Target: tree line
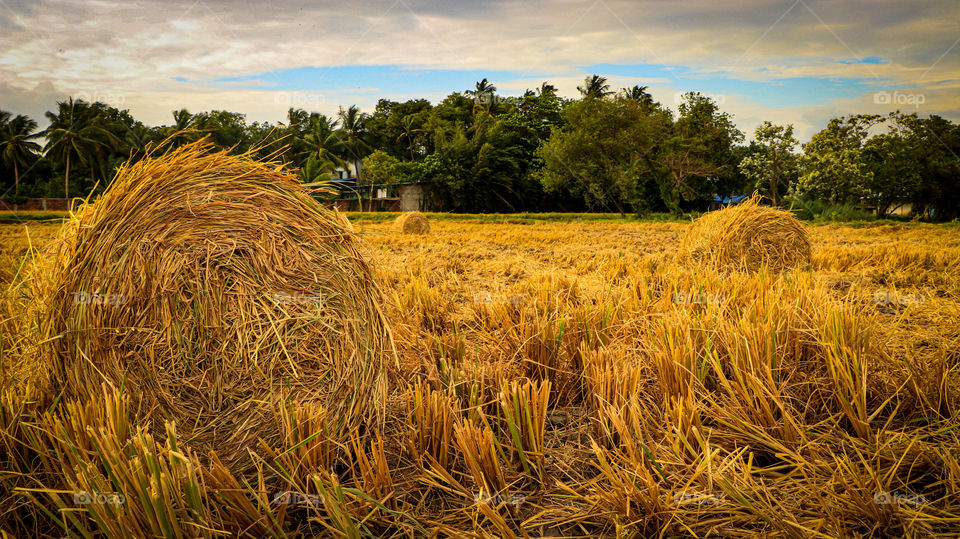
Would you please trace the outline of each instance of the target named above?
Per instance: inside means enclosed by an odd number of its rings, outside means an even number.
[[[370,114],[353,105],[332,116],[291,107],[284,122],[247,122],[243,114],[220,110],[194,114],[184,109],[173,111],[171,124],[147,127],[128,112],[100,102],[67,99],[45,114],[49,126],[41,131],[34,119],[0,110],[0,180],[6,201],[35,197],[87,196],[106,187],[120,163],[143,156],[149,147],[162,141],[174,148],[206,136],[215,145],[237,153],[251,151],[283,161],[309,183],[325,180],[337,169],[355,171],[361,185],[424,182],[431,206],[459,212],[579,211],[613,211],[626,213],[703,211],[715,197],[760,192],[774,204],[795,207],[838,205],[875,210],[880,217],[907,203],[915,215],[932,221],[960,218],[960,126],[941,117],[896,112],[886,116],[859,114],[836,118],[801,147],[791,126],[762,122],[749,142],[715,100],[696,92],[685,93],[676,113],[655,100],[644,85],[613,90],[603,76],[587,76],[576,99],[561,98],[547,82],[518,96],[501,96],[486,78],[467,91],[452,93],[436,105],[423,98],[399,102],[381,99]]]

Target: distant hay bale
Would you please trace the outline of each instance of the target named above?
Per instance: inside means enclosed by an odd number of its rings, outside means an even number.
[[[51,262],[41,270],[41,329],[53,374],[68,396],[100,396],[102,381],[111,383],[139,401],[141,411],[155,421],[175,419],[186,438],[217,448],[218,454],[239,454],[259,436],[268,439],[278,431],[269,403],[280,394],[299,402],[320,402],[343,432],[382,421],[386,384],[383,355],[393,353],[391,332],[382,310],[382,295],[371,268],[339,213],[321,206],[295,176],[276,165],[215,151],[197,142],[164,155],[151,156],[121,168],[107,191],[94,203],[83,205],[66,225],[52,248]]]
[[[681,254],[696,262],[705,263],[722,270],[755,271],[765,264],[774,272],[809,265],[811,260],[811,246],[807,232],[802,224],[789,212],[759,204],[758,196],[742,200],[739,204],[706,214],[694,222],[682,241]]]
[[[405,234],[430,234],[430,226],[428,218],[423,214],[417,211],[402,213],[394,222],[394,229]]]

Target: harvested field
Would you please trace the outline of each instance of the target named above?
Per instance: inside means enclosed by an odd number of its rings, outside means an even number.
[[[23,286],[16,268],[58,233],[55,224],[0,225],[3,290],[2,377],[6,388],[0,411],[0,528],[17,536],[138,536],[663,537],[897,537],[960,536],[960,242],[960,227],[945,225],[807,226],[812,247],[810,268],[781,271],[732,272],[677,262],[678,246],[691,224],[624,221],[508,224],[433,219],[429,235],[397,235],[391,222],[353,221],[361,249],[386,297],[384,308],[400,358],[387,362],[389,389],[384,430],[351,433],[331,428],[324,407],[279,400],[272,409],[277,438],[249,446],[248,462],[233,464],[200,452],[179,436],[180,427],[170,422],[163,432],[143,430],[133,397],[118,387],[84,399],[69,399],[42,387],[10,386],[11,376],[36,361]],[[90,503],[89,494],[99,492],[107,503]]]

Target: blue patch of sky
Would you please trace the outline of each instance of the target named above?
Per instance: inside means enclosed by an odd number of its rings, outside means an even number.
[[[739,95],[765,106],[774,108],[823,104],[832,99],[853,98],[883,86],[889,82],[867,77],[819,77],[813,76],[778,78],[771,78],[767,80],[749,80],[732,77],[721,71],[698,71],[682,66],[665,66],[650,64],[622,65],[610,64],[597,64],[583,67],[586,72],[636,79],[636,84],[645,85],[644,80],[658,81],[666,79],[666,84],[683,92],[696,91],[706,94],[730,96]],[[653,82],[649,86],[655,87],[665,83]]]
[[[239,76],[195,81],[188,81],[182,77],[174,77],[176,81],[198,83],[213,86],[261,90],[352,93],[360,97],[442,95],[473,88],[476,81],[485,77],[495,85],[521,79],[551,80],[551,74],[499,70],[487,71],[456,69],[411,68],[394,65],[349,65],[326,67],[304,67]],[[631,79],[636,84],[657,87],[668,86],[682,92],[693,91],[716,95],[739,95],[765,106],[774,108],[823,104],[832,99],[853,98],[879,88],[889,88],[889,81],[857,77],[822,77],[812,76],[750,80],[732,77],[721,71],[703,71],[684,66],[667,66],[652,64],[615,64],[601,63],[577,68],[585,75],[594,73]],[[879,63],[884,61],[877,57],[862,58],[861,63]],[[765,67],[754,71],[763,72]]]
[[[841,60],[840,63],[845,64],[887,64],[890,62],[880,57],[874,56],[871,56],[859,59],[845,60]]]

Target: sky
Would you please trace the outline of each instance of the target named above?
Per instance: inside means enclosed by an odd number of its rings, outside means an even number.
[[[99,100],[129,111],[148,125],[170,124],[173,109],[205,110],[224,109],[246,114],[248,121],[282,121],[290,105],[334,115],[340,105],[356,104],[370,113],[380,97],[396,100],[424,97],[436,103],[452,92],[466,90],[485,77],[504,95],[517,95],[548,80],[565,96],[574,97],[586,74],[607,76],[612,88],[646,85],[657,100],[675,110],[682,92],[699,91],[714,98],[748,136],[762,120],[793,124],[802,142],[824,127],[830,118],[853,113],[915,112],[960,121],[960,1],[719,0],[521,0],[325,2],[196,0],[179,1],[39,0],[0,0],[0,109],[31,115],[43,124],[43,113],[68,96]]]

